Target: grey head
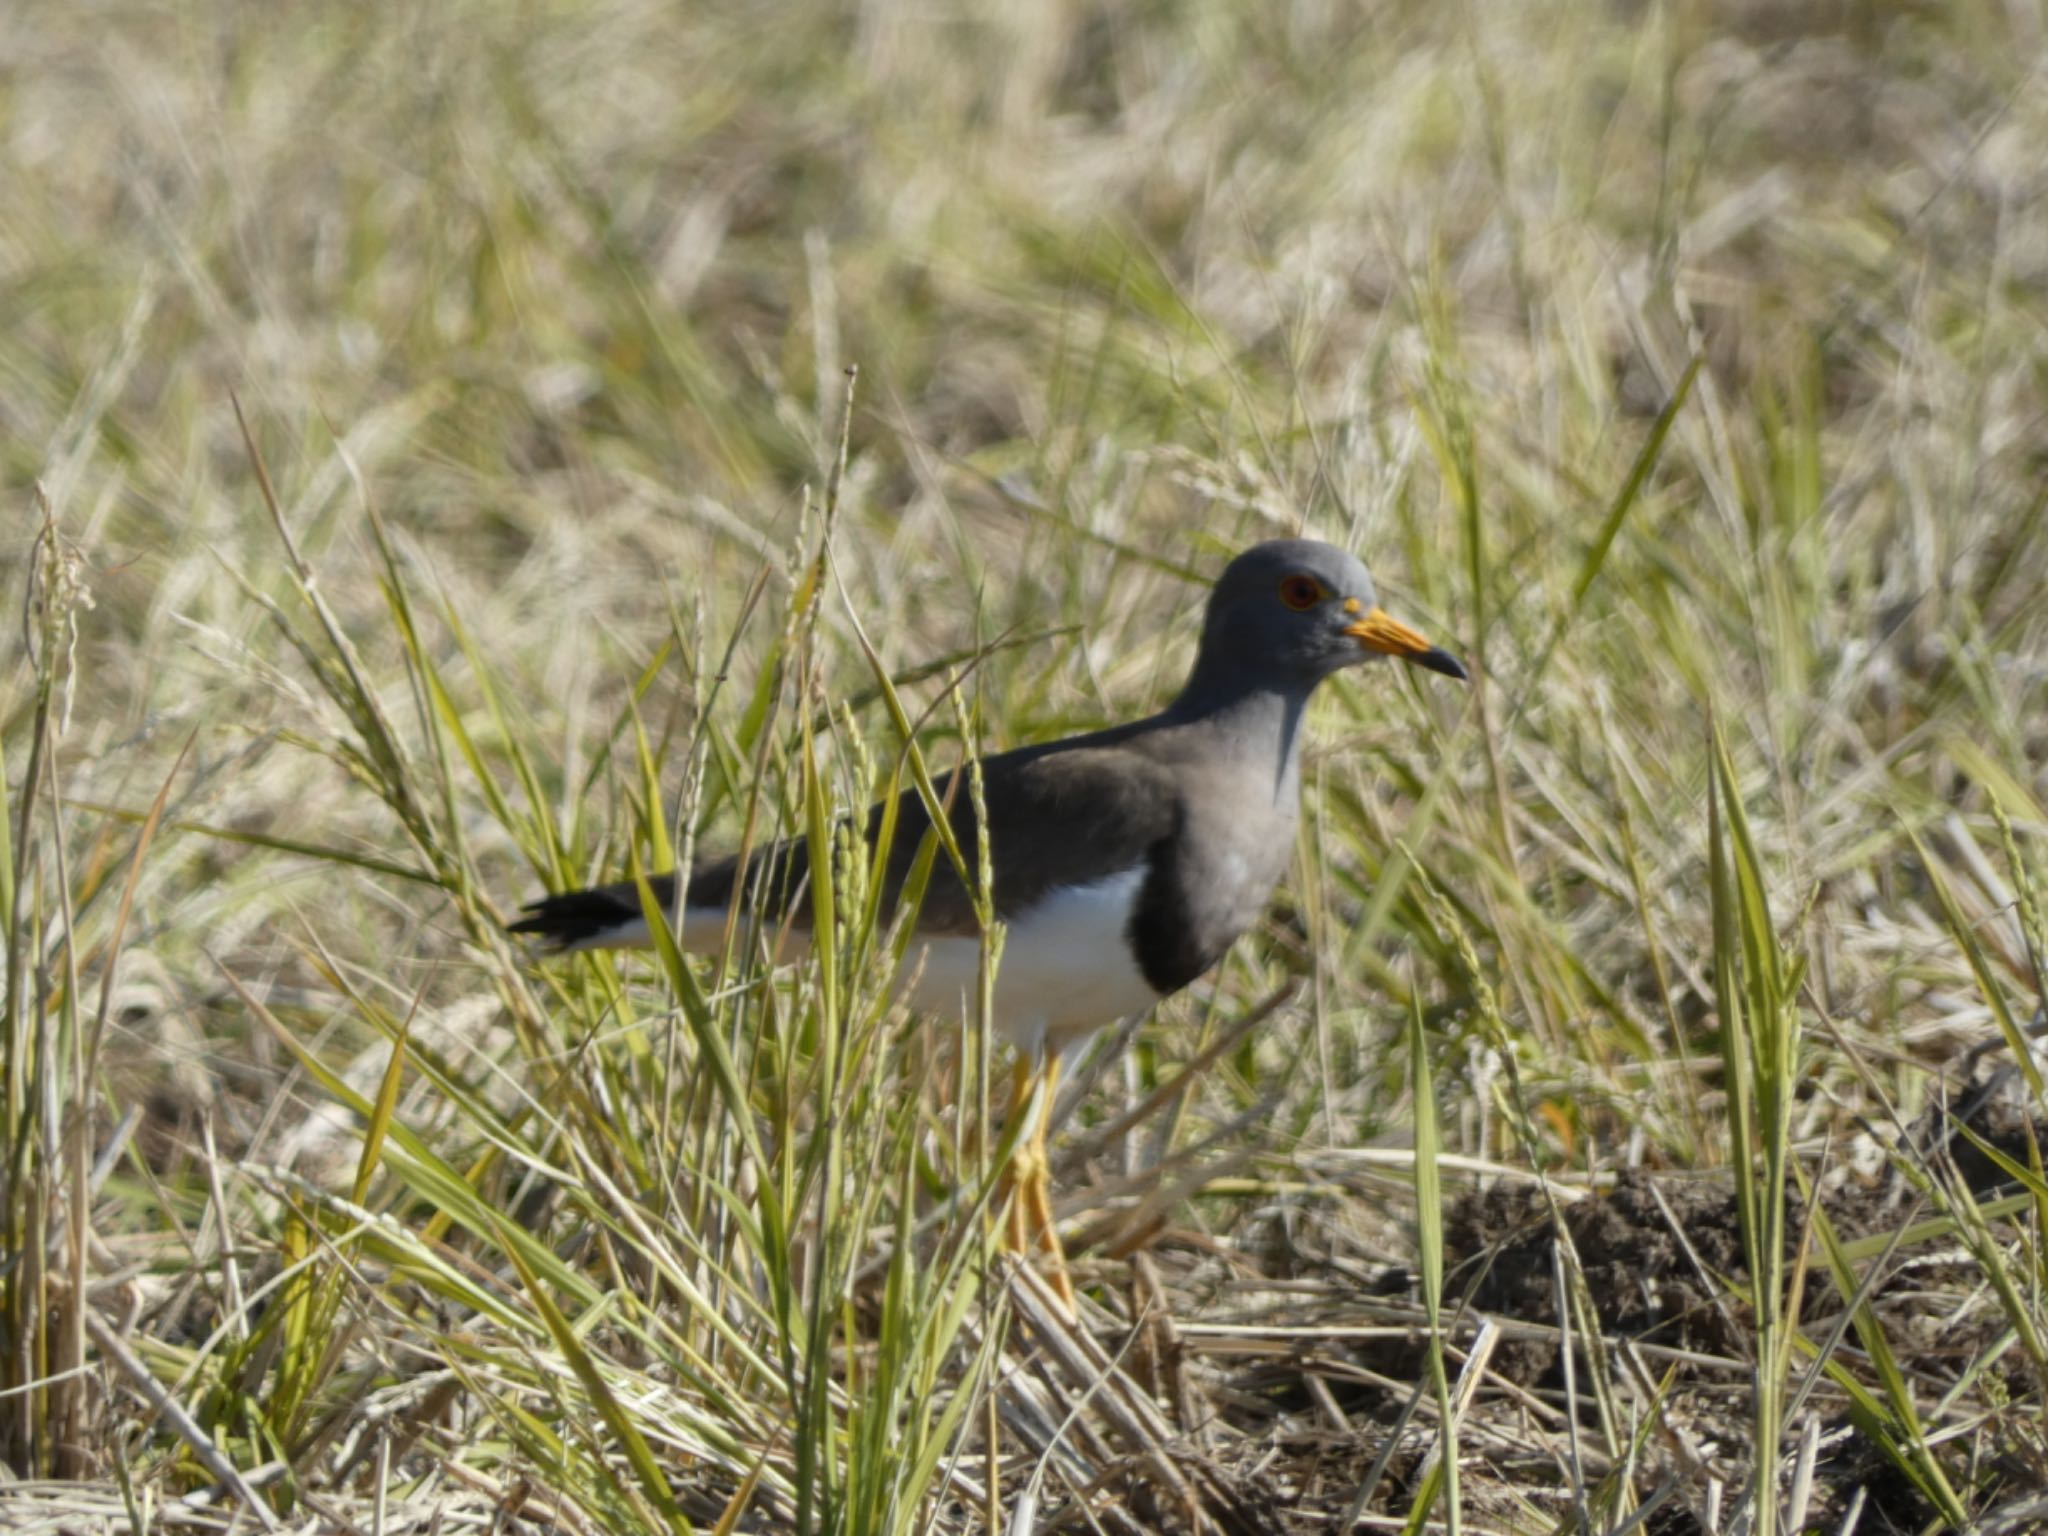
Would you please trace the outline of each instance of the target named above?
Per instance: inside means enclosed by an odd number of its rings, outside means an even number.
[[[1210,596],[1196,662],[1178,708],[1200,712],[1253,692],[1273,692],[1304,698],[1321,680],[1345,668],[1391,655],[1462,681],[1467,673],[1455,658],[1379,608],[1370,575],[1355,557],[1329,544],[1292,538],[1261,543],[1237,556],[1226,568]]]

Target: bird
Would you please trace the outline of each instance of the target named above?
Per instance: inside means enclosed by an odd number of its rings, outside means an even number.
[[[1186,685],[1165,709],[1142,719],[984,757],[980,766],[994,914],[1006,928],[993,988],[993,1024],[1016,1052],[1008,1114],[1036,1113],[1005,1174],[1007,1247],[1023,1256],[1043,1253],[1049,1283],[1071,1313],[1076,1299],[1054,1224],[1045,1138],[1062,1060],[1101,1029],[1150,1008],[1207,973],[1261,916],[1289,861],[1299,811],[1304,712],[1319,684],[1361,663],[1392,657],[1460,681],[1468,674],[1453,656],[1383,610],[1364,564],[1336,545],[1299,538],[1259,542],[1230,560],[1211,590]],[[946,774],[934,783],[966,863],[966,877],[944,857],[932,862],[905,965],[907,1005],[929,1015],[972,1005],[982,958],[977,810]],[[691,869],[678,922],[672,872],[649,882],[687,952],[717,952],[735,911],[783,923],[799,935],[810,919],[808,843],[801,836],[750,854],[704,860]],[[651,944],[637,881],[547,895],[527,904],[509,930],[566,953]],[[913,788],[900,798],[882,872],[892,905],[931,825],[924,798]],[[871,841],[887,819],[881,803],[868,814]]]

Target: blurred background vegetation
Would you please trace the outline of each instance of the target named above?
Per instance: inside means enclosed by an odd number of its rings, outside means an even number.
[[[2048,98],[2039,0],[1354,3],[164,5],[16,0],[0,23],[0,568],[21,618],[0,691],[7,792],[7,1455],[17,1475],[79,1477],[77,1520],[186,1520],[212,1487],[279,1521],[474,1506],[577,1527],[976,1528],[1090,1497],[1112,1527],[1466,1517],[1477,1527],[1707,1529],[1988,1522],[2044,1476],[2038,1071],[2048,692]],[[860,800],[898,768],[895,692],[934,765],[1156,708],[1187,664],[1207,579],[1248,542],[1300,531],[1358,550],[1397,611],[1475,664],[1469,693],[1376,669],[1327,690],[1295,872],[1267,928],[1080,1078],[1060,1177],[1108,1368],[1151,1294],[1220,1407],[1185,1432],[1221,1481],[1174,1484],[1137,1408],[1077,1451],[1045,1426],[1100,1404],[1069,1371],[1034,1398],[1001,1363],[1035,1337],[970,1241],[915,1276],[888,1267],[979,1169],[953,1055],[881,1008],[879,931],[849,937],[846,997],[736,961],[705,977],[642,961],[536,967],[494,935],[519,900]],[[1444,1151],[1580,1187],[1750,1168],[1742,1251],[1680,1266],[1711,1306],[1757,1312],[1719,1344],[1741,1370],[1580,1409],[1549,1376],[1479,1400],[1542,1402],[1446,1495],[1385,1360],[1303,1355],[1416,1264],[1410,1006],[1429,1024]],[[1861,1198],[1850,1255],[1778,1277],[1754,1217]],[[2022,1193],[1980,1213],[1936,1106],[2003,1093],[1992,1171]],[[1786,1504],[1756,1498],[1748,1441],[1782,1426]],[[1616,1328],[1581,1287],[1537,1321]],[[809,588],[844,425],[826,583]]]

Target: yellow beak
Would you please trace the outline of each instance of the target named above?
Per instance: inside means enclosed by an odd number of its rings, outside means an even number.
[[[1447,652],[1435,646],[1418,632],[1387,614],[1375,606],[1355,623],[1346,626],[1344,633],[1353,638],[1366,650],[1407,660],[1430,670],[1462,680],[1468,677],[1464,667]]]

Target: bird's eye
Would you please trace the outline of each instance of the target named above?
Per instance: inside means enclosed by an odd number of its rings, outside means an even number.
[[[1314,577],[1304,574],[1295,574],[1282,579],[1278,592],[1282,601],[1288,608],[1297,611],[1306,611],[1314,607],[1325,598],[1325,589]]]

